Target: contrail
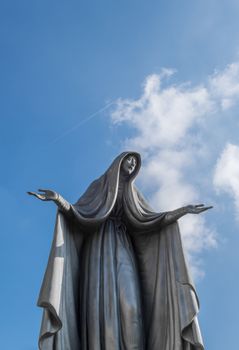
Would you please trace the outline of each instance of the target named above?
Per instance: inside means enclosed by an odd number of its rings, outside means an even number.
[[[113,104],[116,102],[114,101],[111,102],[107,104],[102,108],[92,114],[86,118],[82,120],[74,126],[71,128],[67,130],[61,135],[53,140],[51,143],[55,143],[59,141],[61,139],[73,132],[81,126],[90,120],[94,118],[94,117],[102,112],[108,108]]]

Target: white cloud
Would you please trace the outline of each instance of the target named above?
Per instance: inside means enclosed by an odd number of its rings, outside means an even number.
[[[117,104],[117,108],[112,115],[112,119],[114,123],[124,122],[128,122],[137,129],[139,133],[138,138],[134,138],[132,146],[139,147],[142,149],[161,148],[162,144],[169,146],[175,145],[182,141],[188,129],[204,115],[212,110],[213,106],[212,102],[209,97],[208,92],[204,87],[200,86],[193,88],[186,88],[183,86],[171,86],[162,90],[161,85],[162,76],[158,75],[150,75],[146,80],[142,97],[136,101],[128,100],[119,100]]]
[[[215,169],[214,176],[214,184],[220,193],[220,191],[227,193],[233,198],[237,212],[237,218],[239,221],[239,146],[228,143],[225,147],[222,153],[218,159]]]
[[[142,96],[135,100],[129,99],[119,99],[114,110],[111,115],[111,119],[114,124],[127,124],[134,132],[134,136],[124,140],[124,148],[134,149],[143,154],[144,165],[142,170],[141,183],[145,191],[152,193],[151,202],[158,211],[171,210],[186,204],[201,202],[202,197],[207,197],[207,192],[200,192],[200,183],[196,184],[192,174],[199,172],[211,150],[209,146],[210,140],[204,135],[205,127],[209,121],[213,124],[214,134],[217,135],[217,124],[215,116],[219,113],[221,114],[239,101],[239,63],[233,63],[221,72],[217,72],[210,76],[204,84],[193,86],[188,83],[164,86],[165,78],[173,74],[172,70],[163,70],[161,74],[154,74],[147,77],[144,84]],[[201,275],[201,271],[198,267],[199,255],[203,250],[216,245],[215,233],[208,229],[203,215],[197,216],[190,215],[180,221],[182,228],[186,249],[193,262],[195,270]]]
[[[222,72],[215,72],[213,76],[209,80],[209,85],[212,95],[218,100],[221,105],[222,109],[227,109],[231,107],[238,101],[239,95],[239,62],[234,62],[226,67],[226,69]]]

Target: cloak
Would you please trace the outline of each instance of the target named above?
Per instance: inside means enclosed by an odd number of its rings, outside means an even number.
[[[96,234],[109,219],[115,205],[118,193],[120,169],[122,162],[129,154],[133,154],[137,159],[137,168],[125,185],[122,199],[125,218],[129,230],[133,248],[137,263],[137,270],[142,300],[143,324],[145,337],[143,349],[148,350],[200,350],[204,349],[197,318],[199,304],[196,292],[188,271],[181,240],[178,222],[165,226],[164,221],[165,213],[158,213],[154,212],[135,186],[134,180],[140,168],[140,154],[132,152],[124,152],[117,157],[105,173],[98,179],[93,182],[79,200],[71,208],[70,216],[58,211],[57,215],[53,242],[37,305],[43,308],[43,315],[39,341],[39,350],[81,350],[81,335],[79,331],[79,295],[81,287],[81,275],[84,262],[82,258],[84,249],[84,242],[89,235]]]

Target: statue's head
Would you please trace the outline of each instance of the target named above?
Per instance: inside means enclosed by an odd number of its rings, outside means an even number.
[[[127,181],[134,181],[134,180],[138,173],[140,169],[141,165],[141,158],[139,153],[132,151],[126,151],[121,153],[118,157],[116,157],[110,166],[103,175],[106,175],[108,179],[110,179],[114,182],[118,177],[119,174],[121,178],[123,178]]]
[[[134,170],[136,169],[137,163],[137,159],[135,155],[131,154],[124,158],[124,159],[121,166],[122,170],[125,175],[129,175],[133,174]]]

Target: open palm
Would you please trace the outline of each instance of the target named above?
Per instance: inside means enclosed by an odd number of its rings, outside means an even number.
[[[187,208],[187,213],[196,214],[198,214],[202,212],[212,208],[212,206],[207,206],[207,207],[203,204],[200,204],[196,205],[188,205]]]
[[[43,201],[47,201],[56,200],[58,196],[56,192],[51,190],[45,189],[39,189],[38,191],[42,193],[32,192],[30,191],[26,192],[30,195],[32,195],[39,199]]]

